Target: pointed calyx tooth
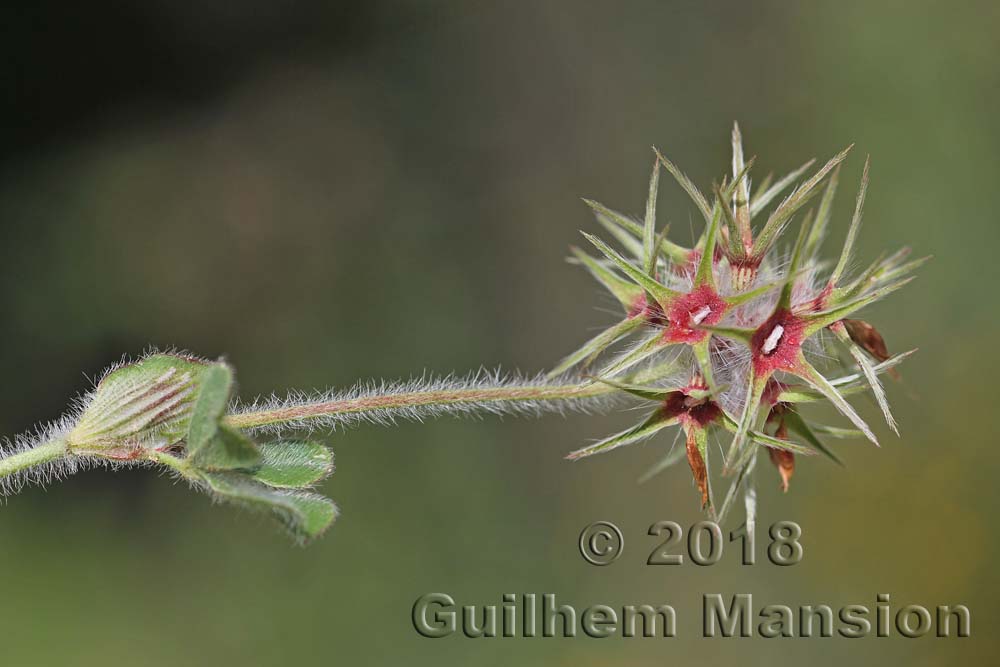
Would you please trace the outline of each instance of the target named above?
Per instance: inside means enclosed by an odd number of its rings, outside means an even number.
[[[762,350],[765,355],[771,354],[777,347],[784,333],[784,328],[781,324],[777,324],[765,340],[762,347]]]

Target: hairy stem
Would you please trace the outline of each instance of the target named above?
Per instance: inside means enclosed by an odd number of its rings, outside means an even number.
[[[0,460],[0,479],[32,467],[40,465],[63,457],[67,452],[67,446],[65,441],[61,439],[55,439],[36,446],[30,449],[12,454]]]
[[[423,407],[438,407],[481,406],[488,410],[490,405],[547,402],[556,404],[607,395],[617,390],[613,387],[591,381],[565,385],[476,387],[465,389],[445,389],[392,393],[305,403],[272,409],[254,410],[232,414],[225,418],[226,424],[238,428],[255,428],[329,417],[360,415],[370,412],[401,410]]]

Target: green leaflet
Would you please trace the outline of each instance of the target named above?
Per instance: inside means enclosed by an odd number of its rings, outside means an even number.
[[[234,374],[230,366],[218,361],[206,369],[201,378],[201,386],[193,408],[186,443],[188,458],[194,467],[206,470],[227,470],[250,467],[256,464],[260,456],[257,445],[247,436],[241,432],[221,424],[221,420],[225,413],[234,383]]]
[[[301,440],[290,440],[266,443],[261,446],[259,464],[247,472],[254,479],[273,487],[284,488],[304,488],[312,485],[329,475],[333,470],[333,453],[320,443]]]
[[[197,457],[200,451],[212,441],[219,427],[219,423],[228,403],[235,377],[231,368],[221,362],[209,366],[202,375],[199,392],[192,411],[186,446],[189,456]]]
[[[203,480],[216,495],[223,499],[257,511],[264,511],[277,518],[293,537],[302,544],[319,536],[331,525],[338,515],[337,506],[330,500],[317,494],[295,491],[275,489],[258,482],[245,474],[232,472],[209,472],[200,474]]]
[[[250,438],[240,431],[224,425],[218,425],[218,429],[210,441],[190,457],[193,465],[200,469],[217,471],[249,468],[257,465],[261,457],[260,449]]]

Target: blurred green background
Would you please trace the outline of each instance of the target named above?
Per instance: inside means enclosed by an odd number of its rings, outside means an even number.
[[[221,3],[160,1],[65,6],[51,2],[4,11],[0,161],[0,343],[0,431],[12,435],[57,416],[104,366],[149,346],[175,346],[233,361],[245,396],[487,366],[532,371],[545,368],[613,316],[587,275],[563,262],[567,246],[596,227],[579,197],[588,196],[632,213],[641,212],[654,142],[704,188],[728,169],[728,129],[739,119],[759,177],[858,143],[843,175],[831,248],[846,229],[864,154],[873,155],[872,178],[860,248],[863,261],[904,244],[936,258],[906,290],[867,312],[895,351],[921,347],[890,392],[903,438],[880,426],[881,450],[857,440],[840,444],[846,471],[817,459],[801,462],[786,496],[769,466],[761,474],[761,523],[794,519],[804,527],[805,560],[793,568],[737,566],[734,549],[715,567],[646,567],[649,523],[668,518],[687,526],[701,518],[688,471],[681,466],[642,486],[635,479],[665,450],[670,438],[573,465],[562,455],[635,415],[438,422],[331,434],[339,471],[322,486],[344,512],[328,535],[308,549],[294,548],[269,522],[211,501],[152,471],[88,472],[46,489],[30,488],[0,507],[0,663],[7,665],[405,664],[488,665],[580,665],[808,661],[812,664],[985,664],[997,660],[998,511],[995,386],[998,335],[995,191],[1000,178],[1000,9],[992,2],[681,3],[485,2]],[[462,604],[499,604],[501,593],[551,592],[572,605],[671,602],[680,615],[677,639],[428,640],[416,636],[409,618],[414,599],[431,591],[449,592]],[[973,614],[972,639],[699,639],[701,594],[753,592],[758,603],[875,604],[876,593],[891,593],[894,605],[966,603]],[[579,529],[597,519],[614,520],[626,531],[626,554],[609,568],[587,566],[576,551]],[[683,242],[694,214],[678,187],[664,185],[659,208]],[[857,403],[877,423],[871,401]]]

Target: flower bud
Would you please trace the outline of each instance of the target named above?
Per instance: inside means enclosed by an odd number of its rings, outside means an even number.
[[[82,412],[67,437],[68,448],[72,453],[94,455],[117,460],[134,460],[148,458],[150,452],[166,450],[180,443],[187,434],[194,402],[198,392],[200,378],[210,363],[196,358],[169,354],[156,354],[117,368],[106,374],[93,391],[84,400]]]

